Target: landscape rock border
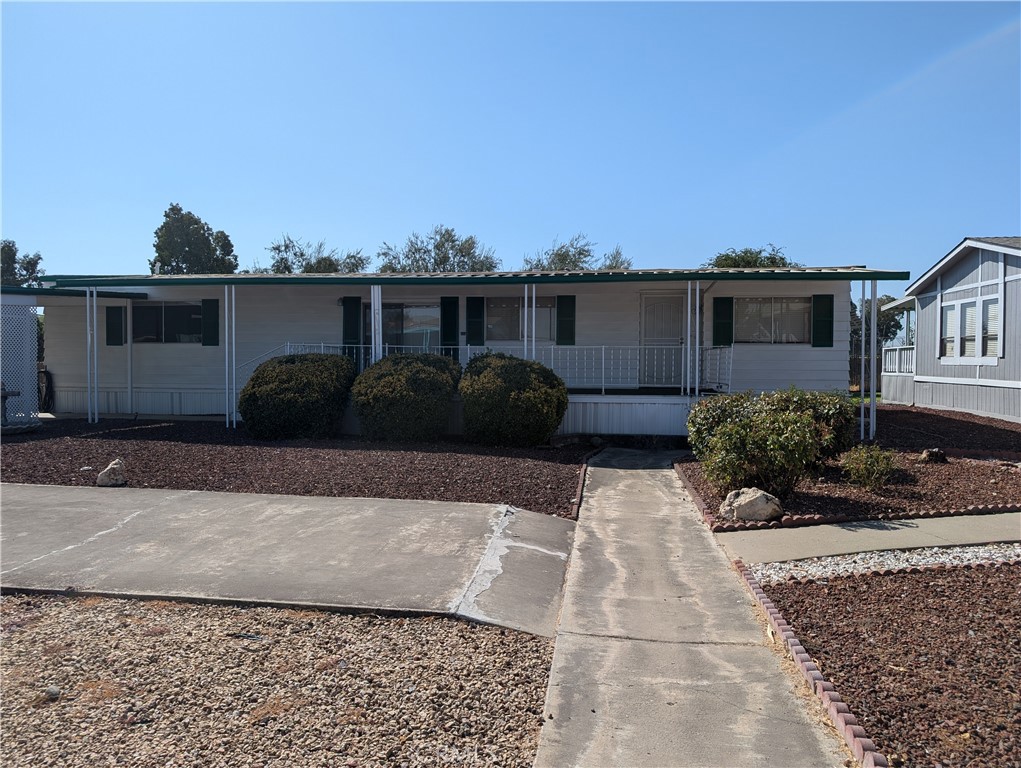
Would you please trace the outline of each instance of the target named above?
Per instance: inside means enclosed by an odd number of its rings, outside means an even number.
[[[672,464],[676,475],[700,512],[703,520],[713,533],[723,533],[743,531],[800,527],[861,521],[861,519],[842,514],[830,515],[784,515],[780,520],[768,521],[720,521],[686,476],[682,468],[681,462],[675,460]],[[946,510],[930,510],[922,509],[888,513],[877,515],[874,520],[885,521],[939,518],[946,517],[1013,512],[1021,512],[1021,503],[1009,503],[1005,504],[976,505]]]
[[[747,566],[741,560],[735,560],[733,564],[765,615],[770,625],[784,644],[789,654],[815,695],[819,698],[834,726],[853,753],[855,758],[863,768],[890,768],[886,757],[878,752],[874,744],[834,687],[823,675],[783,616],[766,594]]]

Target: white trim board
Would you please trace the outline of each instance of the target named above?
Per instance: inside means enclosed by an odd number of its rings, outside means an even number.
[[[915,376],[915,381],[925,383],[940,383],[973,385],[1015,389],[1021,389],[1021,381],[997,380],[974,378],[929,376]]]

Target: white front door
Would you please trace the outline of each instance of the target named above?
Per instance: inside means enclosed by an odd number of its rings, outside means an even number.
[[[677,294],[643,294],[641,304],[641,352],[640,385],[645,386],[679,386],[683,383],[684,333],[684,296]]]

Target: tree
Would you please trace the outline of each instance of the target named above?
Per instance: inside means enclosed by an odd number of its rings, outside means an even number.
[[[534,257],[525,257],[523,269],[530,271],[577,271],[597,269],[608,270],[630,269],[632,265],[631,259],[625,258],[619,244],[610,252],[604,255],[602,261],[597,264],[595,260],[595,243],[590,242],[584,233],[578,233],[565,243],[554,240],[550,248],[536,253]]]
[[[766,247],[758,248],[744,248],[738,251],[732,248],[716,254],[713,258],[701,266],[705,268],[745,268],[768,267],[798,267],[802,265],[788,259],[783,253],[783,249],[770,243]]]
[[[299,273],[356,273],[365,271],[370,259],[362,254],[361,249],[346,252],[342,257],[335,248],[327,250],[325,241],[321,240],[316,243],[304,242],[284,234],[280,241],[274,241],[267,249],[274,257],[271,267],[267,269],[256,266],[253,271],[257,272],[283,274]]]
[[[884,295],[877,298],[878,309],[876,329],[878,342],[880,346],[887,344],[895,339],[903,329],[902,316],[904,309],[882,310],[883,305],[897,300],[892,296]],[[868,338],[871,333],[871,298],[866,298],[864,302],[864,309],[861,314],[856,304],[852,300],[850,311],[850,336],[851,350],[860,350],[862,337],[862,318],[864,314],[865,330]]]
[[[172,203],[165,213],[163,222],[154,232],[155,237],[154,248],[157,254],[149,263],[152,274],[231,274],[237,270],[238,260],[229,237],[224,231],[213,231],[211,227],[190,211],[184,211],[178,203]]]
[[[18,248],[14,240],[0,240],[0,283],[5,285],[37,287],[41,285],[41,278],[46,272],[40,268],[42,257],[38,252],[19,256]]]
[[[500,261],[496,258],[492,249],[484,246],[474,236],[458,237],[454,229],[439,224],[425,238],[414,232],[400,248],[384,242],[377,254],[380,261],[379,272],[491,272],[499,269]]]

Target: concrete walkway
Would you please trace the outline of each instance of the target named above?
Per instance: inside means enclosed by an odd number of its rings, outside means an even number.
[[[536,764],[540,768],[579,766],[690,766],[698,768],[760,766],[819,768],[844,765],[846,754],[837,738],[812,722],[766,641],[749,594],[696,512],[671,468],[672,454],[609,449],[596,457],[590,467],[566,587]]]
[[[451,614],[548,636],[553,636],[575,523],[570,521],[498,505],[397,500],[355,499],[164,490],[4,484],[0,487],[0,583],[4,588],[68,589],[100,594],[220,599],[255,603]]]
[[[796,528],[723,533],[716,534],[718,540],[732,559],[740,559],[746,563],[778,562],[872,551],[1021,541],[1021,512],[1004,513],[938,518],[885,521],[865,521]]]

